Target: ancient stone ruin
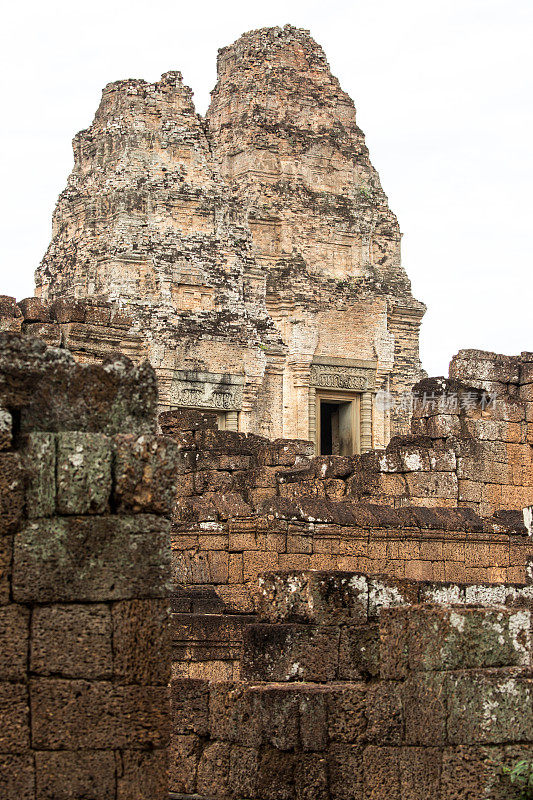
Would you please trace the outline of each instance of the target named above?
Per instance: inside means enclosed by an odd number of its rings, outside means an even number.
[[[168,73],[155,85],[131,79],[107,86],[93,124],[74,140],[75,167],[56,209],[52,242],[38,270],[35,298],[0,298],[0,745],[0,799],[34,800],[519,800],[533,762],[533,352],[514,357],[463,349],[451,361],[449,378],[426,378],[418,360],[418,331],[424,308],[413,296],[400,260],[398,227],[369,158],[351,100],[332,76],[323,52],[307,32],[289,26],[250,32],[219,53],[218,80],[206,118],[197,115],[179,73]]]
[[[48,343],[63,341],[68,348],[94,358],[117,347],[137,361],[148,358],[158,374],[161,410],[185,406],[216,410],[224,427],[269,436],[311,439],[320,451],[347,455],[387,443],[391,432],[406,431],[405,413],[382,413],[372,401],[378,388],[401,394],[422,376],[418,355],[418,330],[425,307],[412,297],[408,279],[400,261],[400,232],[366,148],[352,102],[331,74],[323,51],[305,31],[289,27],[251,32],[218,53],[218,82],[205,120],[198,116],[179,72],[167,73],[156,84],[130,80],[107,85],[92,125],[74,139],[75,166],[55,211],[52,242],[36,274],[36,294],[43,300],[89,298],[93,304],[111,300],[122,314],[101,306],[86,315],[73,310],[50,314],[48,303],[37,314]]]

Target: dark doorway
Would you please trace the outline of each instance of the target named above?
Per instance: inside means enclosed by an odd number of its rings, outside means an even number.
[[[321,399],[320,404],[320,455],[353,455],[353,407],[352,402],[329,402]]]

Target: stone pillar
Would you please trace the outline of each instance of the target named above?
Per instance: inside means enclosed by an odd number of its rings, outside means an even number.
[[[310,381],[310,363],[298,363],[292,364],[293,386],[294,395],[292,405],[294,409],[293,428],[291,431],[285,431],[285,435],[290,438],[294,438],[307,440],[310,438],[309,425],[309,403]]]
[[[372,398],[373,396],[371,392],[364,392],[361,396],[361,427],[360,431],[361,453],[371,449],[372,449]]]

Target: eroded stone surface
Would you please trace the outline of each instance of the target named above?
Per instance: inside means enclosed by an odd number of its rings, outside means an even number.
[[[140,80],[121,81],[107,85],[92,125],[74,138],[75,166],[55,211],[52,242],[36,274],[37,297],[25,300],[20,310],[6,299],[5,323],[20,325],[14,315],[23,316],[22,329],[67,347],[84,361],[118,349],[138,361],[147,356],[158,373],[161,408],[194,406],[216,411],[228,428],[286,437],[317,439],[317,397],[322,391],[341,390],[352,400],[361,396],[357,425],[346,448],[351,452],[387,442],[392,431],[405,430],[407,415],[398,410],[391,416],[372,406],[372,392],[386,386],[395,394],[410,388],[421,375],[418,353],[418,330],[425,307],[412,297],[410,284],[400,261],[400,232],[357,124],[354,105],[331,73],[324,52],[307,31],[288,26],[251,31],[218,53],[218,79],[206,119],[199,118],[179,72],[169,72],[153,84]]]

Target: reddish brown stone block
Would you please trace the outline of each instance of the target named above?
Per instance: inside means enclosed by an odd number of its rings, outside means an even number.
[[[496,800],[507,800],[512,797],[510,785],[502,779],[501,766],[504,760],[503,749],[496,748],[469,746],[454,747],[444,748],[442,759],[441,798],[448,800],[464,800],[464,798],[481,798],[488,795]]]
[[[9,602],[11,589],[10,581],[13,549],[13,536],[0,536],[0,606]]]
[[[36,800],[70,800],[75,797],[87,800],[115,800],[115,761],[113,752],[84,750],[35,753]]]
[[[400,748],[370,746],[365,749],[363,757],[364,787],[364,800],[401,800],[399,758]]]
[[[27,659],[29,639],[29,611],[25,608],[15,604],[10,604],[5,606],[0,606],[0,681],[25,681],[27,668]]]
[[[379,627],[377,623],[373,624],[368,623],[364,626],[352,625],[343,626],[340,634],[339,653],[338,676],[339,680],[359,680],[378,676],[380,669],[380,646]]]
[[[31,697],[33,746],[37,749],[105,749],[116,748],[137,749],[166,746],[169,733],[169,693],[167,687],[118,686],[105,682],[93,682],[42,678],[32,680],[30,689]]]
[[[113,674],[113,650],[111,616],[109,608],[104,604],[96,605],[61,605],[37,607],[33,611],[32,624],[31,671],[39,675],[47,676],[51,675],[69,678],[100,679],[110,679]],[[136,648],[141,649],[138,642]]]
[[[320,757],[317,753],[300,755],[296,763],[295,774],[295,790],[296,800],[329,800],[328,782],[328,766],[326,757]]]
[[[175,679],[171,683],[171,703],[172,709],[171,716],[172,730],[179,735],[194,733],[205,737],[209,731],[209,682],[201,680]],[[216,734],[220,736],[221,731],[218,730]]]
[[[88,325],[106,325],[110,323],[111,315],[111,306],[105,303],[101,303],[97,305],[92,305],[88,303],[84,303],[84,322]]]
[[[380,621],[380,638],[381,644],[380,651],[381,677],[385,679],[403,679],[407,675],[409,664],[408,616],[403,608],[382,609]]]
[[[363,751],[361,747],[342,743],[334,743],[329,746],[328,757],[329,789],[331,800],[363,800]]]
[[[166,597],[168,590],[168,581],[170,569],[169,522],[151,515],[136,515],[131,517],[110,516],[68,517],[37,521],[29,524],[16,535],[13,571],[13,596],[19,602],[63,602],[115,600],[139,597]]]
[[[211,736],[216,739],[258,748],[262,740],[262,719],[258,693],[253,691],[243,683],[213,683],[210,688],[209,721]]]
[[[18,683],[0,683],[0,718],[2,722],[0,729],[0,753],[26,753],[29,748],[30,740],[28,694],[26,685]]]
[[[206,744],[201,754],[197,769],[197,793],[208,797],[217,795],[226,796],[230,794],[229,776],[230,762],[230,745],[222,742],[214,742]]]
[[[61,298],[53,302],[50,309],[51,317],[59,323],[84,322],[85,316],[85,307],[82,302],[69,299],[65,299]]]
[[[442,760],[442,750],[438,748],[426,748],[410,747],[400,749],[399,763],[401,779],[401,800],[426,800],[439,797]]]
[[[18,306],[22,313],[25,322],[48,322],[50,319],[50,306],[42,302],[40,298],[34,297],[29,297],[19,301]]]
[[[266,747],[261,750],[257,784],[257,800],[295,800],[294,777],[295,765],[298,755],[291,752],[283,752],[270,747]]]
[[[24,469],[18,453],[0,452],[0,518],[2,522],[0,530],[0,535],[14,532],[22,519],[24,503]]]
[[[366,734],[367,740],[373,744],[398,746],[402,744],[404,725],[404,717],[400,686],[394,681],[380,681],[376,685],[369,687],[367,695],[366,710],[368,724]]]
[[[402,687],[402,700],[405,722],[405,742],[410,745],[433,746],[446,744],[447,704],[446,681],[446,673],[440,672],[418,672],[411,675]]]
[[[307,684],[298,686],[299,712],[300,740],[301,747],[304,751],[319,752],[327,750],[328,740],[328,697],[330,690],[328,685]]]
[[[33,756],[29,754],[23,755],[16,755],[4,753],[0,753],[0,796],[5,800],[35,800],[34,783],[35,779],[34,772],[34,763]]]
[[[353,684],[345,686],[341,685],[330,686],[326,697],[328,728],[328,736],[330,741],[354,744],[362,743],[365,739],[367,722],[366,717],[366,694],[367,690],[365,684]]]
[[[126,513],[147,513],[166,514],[170,513],[175,501],[175,477],[178,458],[178,446],[171,438],[167,437],[121,435],[115,438],[115,502],[119,511]]]
[[[113,641],[113,670],[115,682],[127,684],[167,685],[170,678],[170,625],[168,599],[134,599],[113,604],[112,609]]]
[[[117,779],[117,789],[116,800],[168,800],[168,782],[167,775],[168,759],[166,750],[154,750],[152,751],[125,751],[116,753]]]
[[[59,324],[54,322],[28,322],[24,321],[22,324],[22,332],[27,336],[38,338],[45,342],[48,345],[52,347],[60,347],[61,343],[61,328]]]
[[[276,625],[259,624],[248,626],[244,632],[243,643],[242,675],[244,679],[254,680],[286,681],[291,680],[324,681],[333,680],[337,674],[339,641],[339,632],[338,628],[296,624]]]
[[[229,786],[232,797],[255,797],[257,793],[257,789],[259,765],[259,750],[251,747],[247,747],[236,745],[232,745],[230,753]]]
[[[202,749],[202,743],[198,735],[192,734],[184,735],[172,734],[169,750],[169,790],[177,793],[192,794],[196,793],[197,781],[196,783],[198,765]]]
[[[252,691],[257,694],[257,708],[261,719],[262,737],[263,743],[269,744],[279,750],[292,750],[297,748],[299,740],[299,709],[300,701],[298,689],[287,685],[266,685]]]

